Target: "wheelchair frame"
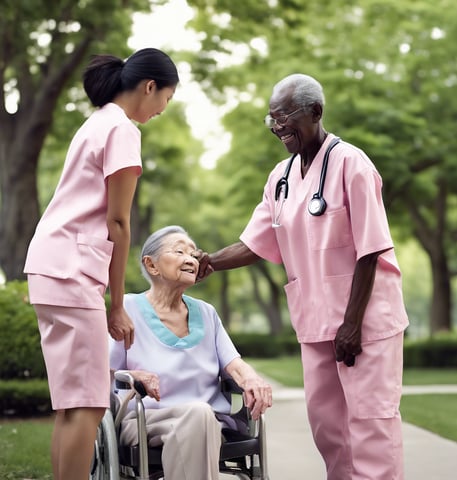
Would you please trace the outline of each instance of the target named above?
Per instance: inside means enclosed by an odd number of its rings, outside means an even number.
[[[148,447],[144,406],[142,400],[146,393],[142,384],[134,380],[131,374],[126,371],[116,371],[115,376],[117,388],[131,390],[121,403],[119,399],[113,392],[111,409],[107,409],[103,418],[98,428],[89,480],[156,480],[164,478],[161,461],[161,447]],[[221,381],[222,392],[230,397],[234,417],[243,419],[248,427],[248,435],[236,434],[234,438],[230,438],[222,444],[219,465],[220,473],[233,475],[245,480],[269,480],[267,466],[266,443],[266,431],[264,414],[258,421],[253,421],[246,406],[242,400],[242,390],[231,378]],[[126,412],[128,402],[135,397],[135,407],[137,416],[138,432],[138,445],[131,447],[119,446],[118,439],[120,424]]]

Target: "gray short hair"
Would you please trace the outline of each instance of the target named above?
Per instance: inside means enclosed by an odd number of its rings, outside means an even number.
[[[188,234],[181,226],[175,225],[164,227],[156,231],[149,236],[145,242],[142,249],[141,254],[140,262],[142,275],[150,282],[150,277],[144,265],[143,260],[144,256],[149,256],[156,260],[159,257],[164,246],[166,237],[170,235],[178,233],[188,235]]]
[[[273,88],[273,95],[285,88],[293,87],[292,99],[295,105],[302,108],[306,111],[309,111],[310,106],[317,103],[324,107],[325,103],[325,98],[321,84],[317,80],[310,76],[304,74],[300,74],[292,74],[279,81]]]

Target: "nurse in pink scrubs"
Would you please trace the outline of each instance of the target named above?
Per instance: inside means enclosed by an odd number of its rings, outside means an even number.
[[[313,77],[295,73],[276,83],[270,101],[270,111],[265,120],[267,126],[291,154],[291,158],[278,163],[269,176],[262,199],[237,243],[209,255],[201,256],[200,278],[213,271],[234,268],[254,263],[261,258],[284,265],[288,280],[285,289],[292,323],[301,346],[305,394],[309,419],[315,442],[325,462],[328,480],[399,480],[403,478],[403,460],[400,403],[402,380],[403,333],[408,323],[402,295],[401,275],[394,251],[381,192],[382,180],[374,165],[363,151],[325,131],[322,120],[325,101],[321,85]]]
[[[41,219],[29,247],[24,270],[28,277],[30,300],[37,314],[53,409],[56,413],[51,449],[54,480],[87,480],[97,427],[109,403],[110,381],[108,345],[108,331],[115,340],[123,340],[127,350],[135,340],[133,324],[123,307],[125,269],[130,245],[130,211],[138,177],[142,171],[140,130],[133,122],[145,123],[153,117],[162,113],[173,96],[179,79],[176,68],[169,56],[157,49],[148,48],[137,51],[125,61],[110,55],[95,55],[84,72],[84,88],[91,102],[97,108],[77,131],[70,145],[57,189]],[[108,284],[111,298],[111,308],[107,319],[104,296]]]

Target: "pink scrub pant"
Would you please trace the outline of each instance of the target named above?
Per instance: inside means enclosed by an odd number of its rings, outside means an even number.
[[[399,410],[401,394],[403,358],[403,332],[392,337],[362,345],[363,351],[356,359],[355,367],[348,367],[336,361],[333,341],[301,344],[305,394],[309,420],[315,443],[325,462],[328,480],[403,480],[403,455],[401,418]]]

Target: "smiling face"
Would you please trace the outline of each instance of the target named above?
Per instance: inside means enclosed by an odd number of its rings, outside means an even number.
[[[176,86],[170,87],[165,87],[158,89],[154,80],[145,80],[138,85],[137,89],[139,94],[137,107],[134,112],[132,112],[131,118],[140,123],[145,123],[154,117],[161,114],[166,108],[175,93]]]
[[[195,244],[186,234],[180,233],[174,233],[169,235],[165,238],[158,258],[154,259],[150,256],[144,257],[144,264],[153,281],[162,281],[174,286],[187,287],[195,284],[199,266],[199,263],[195,255],[197,249]]]
[[[270,114],[273,119],[280,120],[285,114],[288,121],[281,123],[277,123],[270,129],[279,139],[291,154],[298,153],[303,154],[309,150],[314,148],[315,143],[319,140],[320,121],[322,117],[322,107],[317,103],[305,108],[300,109],[299,105],[293,101],[293,95],[294,89],[293,85],[288,85],[279,90],[274,92],[270,100]]]

